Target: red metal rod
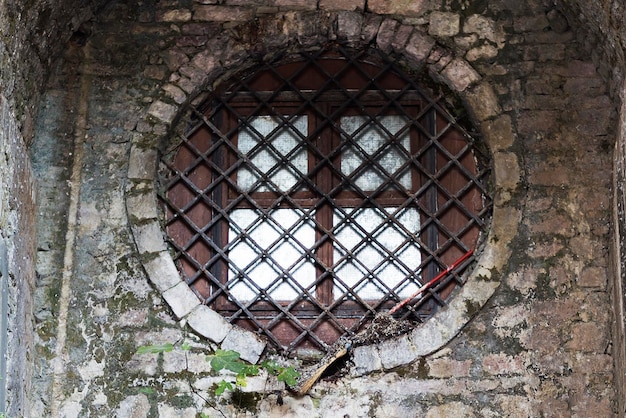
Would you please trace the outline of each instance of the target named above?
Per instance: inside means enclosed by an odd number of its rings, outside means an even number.
[[[432,286],[458,267],[462,263],[473,254],[473,250],[469,250],[469,251],[459,258],[444,271],[443,271],[434,278],[427,283],[422,286],[413,294],[411,296],[395,305],[389,312],[390,315],[394,313],[400,309],[414,299],[420,295],[426,290]]]

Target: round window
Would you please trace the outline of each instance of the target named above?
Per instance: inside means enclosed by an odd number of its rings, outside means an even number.
[[[280,350],[314,349],[323,351],[342,335],[358,333],[378,312],[388,311],[409,323],[424,321],[449,299],[455,287],[463,284],[463,272],[470,264],[493,205],[486,186],[490,167],[473,134],[463,120],[464,112],[446,95],[433,92],[387,57],[375,51],[355,51],[338,47],[331,50],[307,52],[268,63],[226,79],[198,105],[189,108],[187,122],[162,154],[160,174],[167,235],[183,277],[202,301],[233,323],[262,334]]]

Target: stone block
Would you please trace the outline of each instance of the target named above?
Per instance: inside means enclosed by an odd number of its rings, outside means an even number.
[[[193,16],[193,20],[199,21],[218,22],[241,21],[246,21],[252,18],[253,10],[249,8],[214,5],[204,5],[195,7]]]
[[[274,5],[285,8],[293,8],[303,10],[317,10],[317,2],[308,0],[275,0]]]
[[[481,125],[481,129],[486,140],[492,152],[502,151],[510,148],[513,144],[515,139],[511,119],[509,115],[502,115],[494,119],[485,121]]]
[[[150,280],[159,291],[163,292],[182,282],[180,274],[171,257],[167,251],[162,251],[153,259],[143,264]]]
[[[418,353],[408,336],[404,335],[393,339],[387,340],[379,344],[378,349],[382,365],[384,369],[391,369],[398,366],[408,364],[414,361],[418,357]]]
[[[485,44],[478,47],[470,49],[465,56],[468,61],[472,62],[480,60],[489,60],[496,57],[499,51],[495,46],[489,44]]]
[[[458,59],[454,59],[442,70],[441,75],[443,80],[453,91],[461,92],[465,91],[467,88],[481,80],[480,75],[464,60]]]
[[[404,49],[406,57],[416,65],[421,65],[429,56],[435,44],[435,40],[426,34],[418,31],[414,31],[407,43]]]
[[[515,190],[521,181],[521,171],[516,154],[512,153],[499,152],[494,155],[494,173],[497,187],[506,190]]]
[[[185,22],[190,20],[192,15],[191,11],[182,9],[176,9],[172,10],[162,11],[156,14],[156,22]]]
[[[390,19],[385,19],[380,26],[377,34],[376,41],[378,48],[385,52],[390,52],[392,47],[391,48],[392,42],[395,36],[395,31],[399,24],[396,20]]]
[[[384,19],[380,16],[376,15],[367,15],[364,22],[363,27],[361,31],[361,40],[366,43],[371,42],[377,36],[381,23]]]
[[[476,417],[471,406],[463,403],[455,401],[455,402],[445,403],[442,405],[435,406],[429,409],[424,418],[454,417],[459,417],[472,418]]]
[[[120,402],[119,406],[115,412],[115,416],[121,418],[145,418],[148,416],[150,409],[150,403],[146,395],[142,394],[127,396],[122,402]]]
[[[157,371],[157,362],[154,354],[150,353],[142,354],[138,354],[136,352],[126,364],[125,366],[128,370],[150,376],[154,376]]]
[[[403,50],[409,39],[414,29],[412,25],[400,25],[400,27],[396,30],[395,35],[392,41],[392,47],[395,51],[399,51]]]
[[[557,122],[560,112],[553,110],[540,110],[536,111],[526,111],[521,113],[518,119],[518,132],[523,135],[528,134],[545,133],[549,133],[557,131],[559,127]]]
[[[487,82],[482,82],[467,91],[465,96],[468,106],[468,110],[476,120],[481,121],[498,116],[501,112],[501,108],[497,97],[491,86]]]
[[[369,0],[367,4],[368,10],[377,14],[412,16],[420,16],[431,7],[432,0],[413,0],[409,1],[405,0]]]
[[[197,415],[195,407],[179,408],[169,405],[162,403],[158,404],[158,414],[159,418],[196,418]]]
[[[164,251],[167,249],[165,243],[162,229],[159,223],[155,219],[154,221],[141,225],[136,225],[132,227],[133,233],[139,254],[156,253]]]
[[[151,192],[132,195],[126,195],[126,206],[128,214],[130,217],[134,218],[133,221],[145,221],[151,219],[157,219],[158,216],[157,211],[157,205],[155,195]]]
[[[418,326],[410,333],[409,338],[416,348],[418,356],[424,356],[429,354],[441,347],[445,342],[442,334],[439,325],[433,317],[430,320]]]
[[[548,20],[545,14],[539,14],[535,16],[525,16],[522,18],[518,18],[514,20],[513,25],[513,30],[516,32],[540,32],[547,28],[549,24]]]
[[[154,180],[156,171],[157,156],[157,152],[155,149],[151,148],[146,149],[135,146],[133,146],[131,150],[127,175],[129,179],[138,180]]]
[[[173,105],[160,101],[156,101],[151,104],[148,110],[148,114],[149,114],[160,120],[165,123],[170,124],[173,120],[175,116],[177,111],[177,107]]]
[[[187,318],[187,323],[194,331],[216,343],[221,343],[229,332],[230,332],[233,326],[229,323],[219,314],[205,305],[199,305]]]
[[[339,10],[346,10],[350,11],[359,10],[365,10],[365,0],[319,0],[319,8],[325,10],[330,10],[334,11]]]
[[[179,284],[162,293],[162,295],[170,307],[177,318],[183,318],[199,305],[200,301],[187,284],[181,281]]]
[[[181,104],[187,100],[187,95],[182,89],[177,86],[173,84],[167,84],[163,86],[163,89],[167,95],[174,100],[177,104]]]
[[[503,34],[492,19],[481,15],[476,14],[468,17],[465,21],[463,27],[463,32],[467,34],[475,33],[480,39],[486,39],[493,42],[503,42]]]
[[[429,27],[428,32],[431,36],[440,37],[451,37],[457,35],[460,30],[460,17],[458,13],[442,12],[432,12],[429,18]]]
[[[224,350],[232,350],[237,351],[242,359],[251,363],[254,364],[258,361],[264,350],[266,345],[256,334],[238,327],[233,327],[221,344],[221,348]]]
[[[353,349],[351,355],[351,359],[353,364],[352,375],[358,376],[382,369],[382,363],[376,345],[369,345],[367,346],[360,346]]]
[[[363,18],[362,14],[351,12],[339,12],[337,18],[337,35],[340,40],[356,41],[360,39],[361,33],[361,29],[363,22]]]
[[[207,373],[211,372],[212,368],[210,364],[206,359],[206,354],[188,351],[175,350],[163,353],[163,371],[166,373],[178,373],[186,371],[196,374],[203,373]]]

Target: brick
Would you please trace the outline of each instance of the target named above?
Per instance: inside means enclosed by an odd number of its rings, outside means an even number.
[[[468,377],[470,374],[470,369],[472,365],[472,360],[459,361],[446,358],[442,358],[440,359],[435,359],[428,361],[429,372],[429,376],[435,378],[449,378]]]
[[[582,272],[578,281],[578,284],[582,287],[595,288],[602,289],[606,289],[607,279],[608,275],[605,267],[586,267]]]
[[[594,322],[587,322],[583,323],[577,323],[572,326],[571,339],[566,345],[566,349],[573,351],[590,352],[599,353],[604,352],[608,344],[607,334],[604,326]]]
[[[553,110],[538,110],[536,111],[527,111],[520,114],[518,121],[518,132],[523,135],[527,134],[542,133],[549,133],[557,131],[559,128],[557,120],[559,116],[560,112]]]
[[[523,358],[520,355],[516,356],[510,356],[503,353],[499,353],[497,354],[491,354],[486,356],[482,361],[482,367],[484,372],[490,375],[499,375],[522,374],[526,371]]]
[[[515,19],[513,23],[513,28],[515,32],[537,32],[542,31],[549,26],[549,22],[545,14],[541,14],[534,16],[523,16],[525,17]]]

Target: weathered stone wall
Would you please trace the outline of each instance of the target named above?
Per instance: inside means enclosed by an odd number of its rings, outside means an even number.
[[[97,15],[86,45],[69,47],[46,92],[32,153],[39,191],[42,217],[38,242],[36,308],[38,347],[32,416],[195,416],[201,410],[213,416],[319,416],[610,416],[616,412],[611,341],[611,299],[607,288],[612,156],[617,106],[608,98],[610,81],[599,76],[590,51],[574,34],[585,29],[573,26],[541,2],[433,2],[367,1],[327,1],[205,2],[114,3]],[[150,226],[133,235],[129,225],[149,225],[158,215],[152,188],[157,155],[154,151],[184,103],[221,72],[249,62],[249,57],[277,47],[311,47],[330,39],[356,43],[371,42],[414,65],[429,68],[434,78],[458,92],[481,90],[495,93],[463,96],[492,149],[497,190],[496,205],[500,222],[492,235],[511,239],[491,242],[482,257],[502,246],[508,255],[493,274],[501,283],[486,306],[443,348],[399,367],[372,367],[366,375],[347,365],[348,373],[321,382],[304,398],[273,391],[282,385],[264,377],[251,379],[242,396],[213,398],[209,389],[219,378],[212,376],[203,356],[217,344],[197,337],[183,318],[190,309],[183,291],[169,294],[171,274],[152,287],[144,268],[147,255],[164,251],[162,232]],[[139,345],[190,342],[191,350],[136,355]],[[405,358],[420,343],[406,339],[396,356]],[[371,350],[373,357],[390,351],[380,347]]]
[[[623,22],[626,15],[626,8],[621,1],[610,0],[594,2],[573,0],[565,2],[567,7],[560,6],[563,11],[576,26],[589,28],[586,32],[578,32],[579,41],[591,47],[593,59],[604,78],[610,80],[610,95],[623,104],[625,95],[624,89],[625,65],[624,52],[626,44],[626,27]],[[626,412],[626,313],[624,309],[626,283],[625,272],[626,249],[624,245],[626,239],[624,227],[626,220],[624,212],[626,197],[624,193],[624,175],[626,171],[625,130],[626,111],[622,104],[620,111],[614,158],[613,189],[613,233],[610,284],[613,300],[612,321],[613,347],[617,396],[617,408],[618,416],[624,416]]]
[[[27,146],[33,136],[33,122],[36,117],[43,86],[52,60],[84,20],[91,16],[91,12],[96,6],[96,2],[82,2],[78,8],[66,1],[50,3],[43,0],[30,2],[10,1],[3,2],[0,8],[0,145],[2,152],[0,164],[0,269],[2,273],[0,289],[0,374],[0,411],[12,417],[30,416],[28,401],[33,362],[36,357],[33,347],[33,295],[36,284],[34,265],[36,238],[35,230],[37,215],[35,205],[35,190]]]

